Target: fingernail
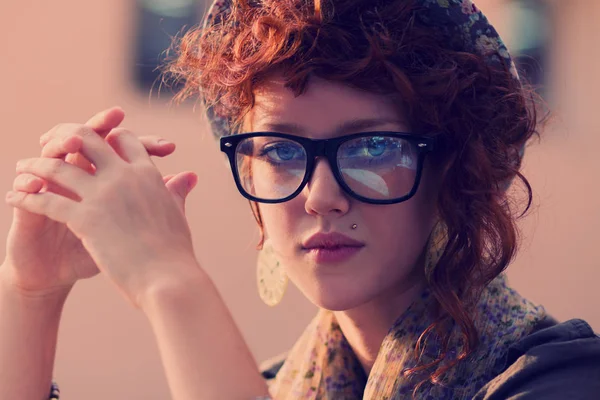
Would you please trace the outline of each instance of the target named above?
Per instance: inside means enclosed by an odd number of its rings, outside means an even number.
[[[160,145],[172,144],[170,143],[173,143],[169,141],[164,139],[159,139],[157,143]]]

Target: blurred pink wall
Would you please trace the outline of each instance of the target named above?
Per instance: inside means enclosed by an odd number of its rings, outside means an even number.
[[[0,149],[0,183],[6,192],[11,188],[17,159],[39,156],[38,137],[59,122],[83,122],[96,112],[112,105],[123,106],[127,114],[124,126],[141,135],[157,134],[176,142],[178,148],[173,156],[156,162],[164,174],[193,169],[201,180],[189,199],[187,212],[194,236],[196,253],[203,267],[212,275],[258,361],[288,349],[316,310],[292,286],[281,305],[271,310],[260,302],[255,289],[255,245],[258,238],[248,204],[236,192],[229,171],[198,110],[194,112],[190,104],[174,108],[133,88],[128,81],[132,2],[113,0],[94,2],[65,0],[58,2],[9,2],[2,7],[3,23],[0,27],[1,72],[0,113],[4,144]],[[552,104],[558,114],[555,123],[544,134],[541,144],[534,144],[527,152],[524,169],[535,190],[535,211],[523,222],[524,247],[510,270],[509,277],[516,288],[536,302],[544,304],[551,313],[561,320],[578,317],[588,320],[596,330],[600,330],[600,287],[600,265],[597,260],[600,224],[598,174],[600,170],[600,121],[596,118],[597,94],[600,88],[600,56],[598,52],[600,1],[572,0],[568,2],[554,2],[556,22],[553,32]],[[55,372],[65,399],[168,399],[168,390],[152,334],[143,314],[132,309],[102,276],[77,285],[66,306],[61,327]],[[479,4],[506,37],[510,35],[510,26],[500,0],[480,0]],[[5,240],[13,211],[6,205],[0,213],[0,239]]]

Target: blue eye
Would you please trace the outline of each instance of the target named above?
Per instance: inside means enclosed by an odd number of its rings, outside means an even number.
[[[272,156],[274,154],[270,154],[274,152],[275,152],[278,158],[282,160],[289,160],[293,159],[295,154],[297,153],[296,149],[295,149],[290,146],[284,146],[279,146],[273,150],[269,151],[268,154]]]
[[[393,142],[383,137],[373,137],[370,138],[348,143],[344,147],[344,151],[348,153],[351,156],[361,156],[380,157],[385,153],[390,151],[397,147]]]
[[[338,150],[338,164],[344,168],[365,169],[394,169],[399,167],[413,169],[417,161],[417,155],[412,149],[409,143],[402,139],[384,136],[373,136],[355,139],[344,143]]]
[[[260,151],[260,156],[267,156],[272,162],[277,163],[286,162],[299,159],[304,160],[304,152],[302,148],[295,144],[282,142],[273,143],[266,146]]]
[[[371,140],[367,145],[367,149],[366,149],[369,155],[377,157],[377,156],[381,156],[385,151],[387,147],[387,144],[383,141],[379,141]]]

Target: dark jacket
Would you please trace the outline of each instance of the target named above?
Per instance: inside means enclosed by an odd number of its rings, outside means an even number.
[[[502,373],[488,383],[474,396],[473,400],[600,400],[600,338],[584,320],[572,319],[561,324],[549,316],[537,325],[533,332],[509,348],[505,367]],[[283,358],[267,366],[261,371],[265,380],[274,379],[285,359]]]

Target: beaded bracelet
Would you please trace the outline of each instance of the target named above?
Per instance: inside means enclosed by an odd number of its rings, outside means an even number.
[[[60,391],[57,383],[53,379],[51,386],[49,400],[59,400],[60,396]]]
[[[60,391],[58,385],[53,379],[51,387],[49,400],[59,400],[60,395]],[[262,396],[261,397],[257,397],[253,400],[274,400],[269,396]]]

